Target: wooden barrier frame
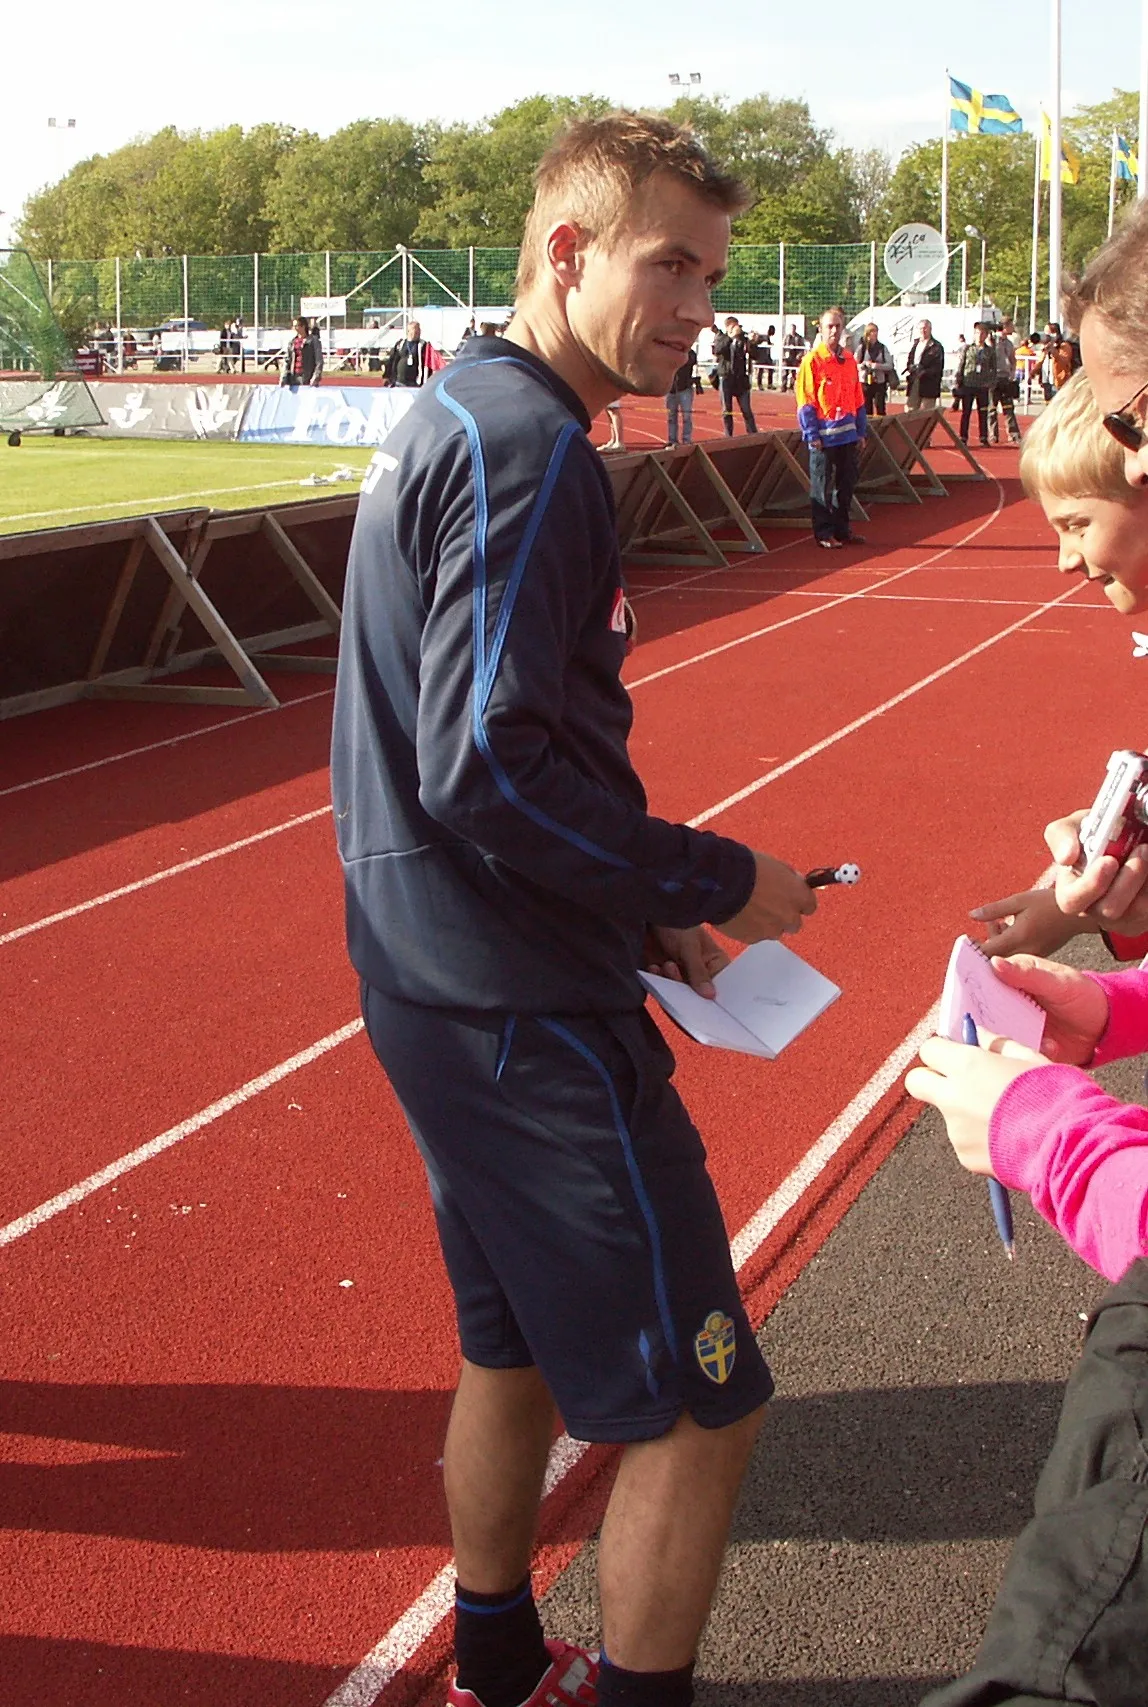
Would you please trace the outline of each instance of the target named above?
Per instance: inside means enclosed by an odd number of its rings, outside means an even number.
[[[86,604],[96,637],[86,646],[82,630],[66,650],[59,679],[0,699],[0,718],[17,715],[84,698],[166,699],[199,703],[274,706],[279,703],[212,601],[189,573],[187,560],[210,520],[210,511],[196,510],[0,537],[0,580],[6,565],[44,557],[65,558],[62,595],[66,595],[72,555],[83,582],[76,597]],[[173,590],[178,590],[180,602],[193,610],[212,651],[231,669],[239,684],[234,687],[155,683],[148,656],[156,642],[163,611]],[[99,562],[99,572],[93,571],[93,555]]]
[[[26,676],[42,684],[0,698],[0,719],[85,698],[146,700],[275,708],[279,703],[263,672],[270,669],[334,672],[335,656],[280,649],[339,635],[344,561],[341,544],[325,584],[293,534],[296,529],[353,519],[358,495],[249,512],[186,511],[0,537],[0,584],[6,565],[53,556],[58,577],[57,609],[66,609],[71,588],[78,587],[84,618],[73,639],[50,606],[42,612],[43,651],[33,653]],[[236,677],[234,686],[171,681],[173,675],[221,662]],[[252,622],[261,601],[310,616],[269,629]],[[259,541],[259,572],[247,578],[234,561],[234,550]],[[27,579],[17,582],[16,611],[33,609],[36,603]],[[211,586],[212,558],[234,541],[233,554]],[[270,560],[283,567],[282,581],[266,572]],[[54,658],[61,673],[52,682]]]
[[[914,411],[884,418],[898,424],[899,430],[915,448],[915,459],[921,466],[925,475],[941,485],[941,479],[928,461],[926,453],[933,447],[933,440],[939,427],[949,444],[941,448],[956,450],[969,466],[970,472],[947,472],[943,478],[945,491],[949,483],[969,481],[986,481],[989,477],[962,439],[942,409]]]
[[[236,540],[265,543],[310,607],[310,619],[271,630],[250,632],[238,613],[231,614],[231,624],[244,651],[255,667],[333,674],[337,662],[333,655],[281,651],[322,637],[338,637],[341,625],[341,606],[316,573],[291,536],[292,527],[354,518],[358,494],[325,500],[311,500],[280,508],[212,513],[188,565],[190,573],[197,585],[211,572],[210,555],[222,542]],[[181,619],[187,607],[178,587],[173,586],[164,615],[164,631],[160,647],[148,661],[155,668],[169,672],[198,666],[212,657],[215,647],[185,647]],[[227,599],[221,596],[216,600],[226,611]],[[341,600],[342,576],[338,588]]]

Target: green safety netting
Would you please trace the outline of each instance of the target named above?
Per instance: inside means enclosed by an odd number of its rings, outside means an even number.
[[[283,326],[298,314],[302,297],[347,297],[346,325],[361,326],[365,310],[455,306],[506,307],[513,303],[518,252],[515,248],[415,249],[406,251],[200,256],[120,259],[116,260],[40,262],[39,271],[54,306],[86,304],[90,321],[142,330],[185,315],[211,329],[241,313],[247,325]],[[850,317],[870,305],[874,255],[870,243],[823,245],[734,246],[727,276],[714,295],[715,312],[817,316],[829,304],[840,304]],[[877,301],[891,300],[895,289],[884,276],[878,248],[876,272]],[[949,300],[959,300],[961,255],[955,252],[950,263]],[[30,261],[22,255],[22,264],[36,276]]]

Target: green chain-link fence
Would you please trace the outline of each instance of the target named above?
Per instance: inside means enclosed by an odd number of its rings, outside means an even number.
[[[144,328],[187,315],[210,326],[241,313],[247,325],[289,325],[303,296],[348,297],[347,325],[361,324],[364,309],[455,305],[505,307],[512,303],[518,250],[477,248],[470,250],[413,249],[403,252],[376,252],[167,257],[120,260],[118,288],[115,259],[42,263],[53,295],[88,297],[96,321]],[[815,316],[827,305],[838,302],[851,316],[869,305],[874,280],[879,299],[893,295],[869,243],[850,244],[734,246],[727,276],[714,294],[715,311]],[[950,266],[952,300],[960,287],[961,255],[956,252]]]

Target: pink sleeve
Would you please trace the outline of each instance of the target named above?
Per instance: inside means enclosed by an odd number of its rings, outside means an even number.
[[[1005,1186],[1027,1192],[1038,1212],[1055,1227],[1078,1256],[1113,1282],[1121,1278],[1133,1260],[1148,1253],[1148,1109],[1121,1103],[1104,1093],[1086,1073],[1075,1067],[1052,1064],[1027,1071],[1014,1080],[999,1099],[990,1121],[989,1148],[994,1174]]]
[[[1108,1024],[1097,1045],[1092,1064],[1100,1065],[1148,1050],[1148,973],[1137,969],[1099,974],[1085,973],[1106,992],[1109,1004]]]

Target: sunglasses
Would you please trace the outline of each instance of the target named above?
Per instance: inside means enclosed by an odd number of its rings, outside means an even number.
[[[1106,414],[1102,418],[1105,429],[1123,448],[1132,453],[1137,453],[1148,441],[1148,434],[1130,411],[1148,389],[1146,382],[1120,410]]]

